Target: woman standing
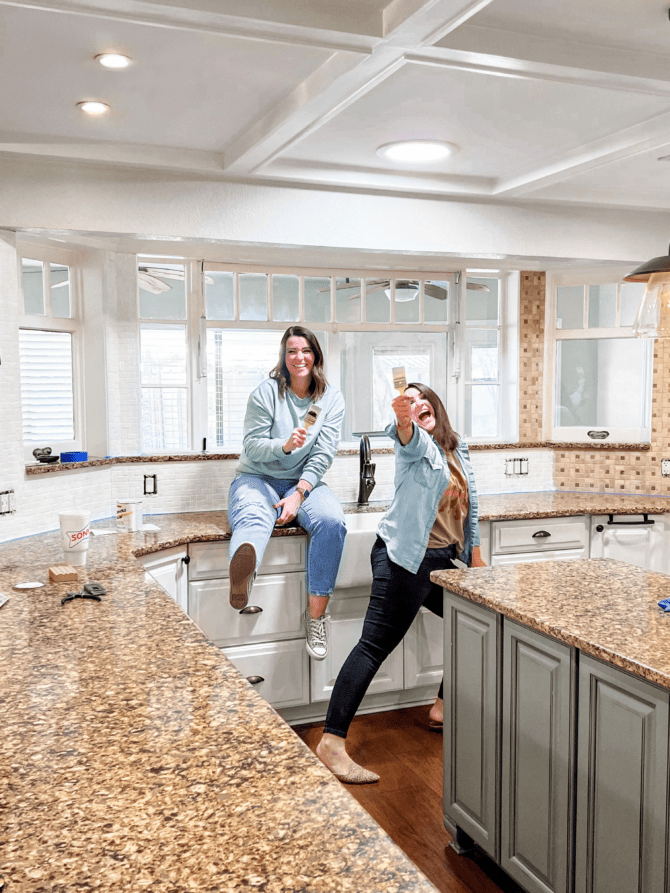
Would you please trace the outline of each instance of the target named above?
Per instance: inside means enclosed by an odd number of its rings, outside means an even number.
[[[315,334],[301,326],[290,326],[283,335],[277,365],[249,397],[245,419],[243,448],[236,476],[229,493],[228,514],[232,529],[230,548],[230,604],[239,610],[246,605],[257,570],[274,527],[287,525],[295,519],[309,534],[306,569],[309,604],[304,616],[307,652],[315,659],[322,660],[327,656],[326,611],[339,567],[346,531],[342,507],[331,491],[321,480],[337,452],[344,411],[344,401],[340,391],[328,384],[323,370],[323,353]],[[305,416],[315,404],[317,412],[311,412],[305,425]]]
[[[373,580],[370,601],[360,639],[340,670],[331,697],[323,735],[316,751],[323,763],[343,782],[357,784],[376,782],[380,776],[356,764],[346,753],[345,741],[349,726],[375,674],[384,660],[402,640],[422,605],[442,617],[442,589],[430,581],[430,572],[455,566],[451,560],[457,558],[472,566],[483,566],[479,546],[478,502],[467,446],[453,430],[442,402],[431,389],[421,383],[412,383],[391,403],[397,420],[386,429],[395,444],[396,467],[394,500],[378,530],[378,536],[371,553]],[[443,717],[442,685],[429,715],[430,728],[441,729]]]

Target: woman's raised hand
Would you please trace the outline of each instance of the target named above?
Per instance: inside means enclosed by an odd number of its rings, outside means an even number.
[[[305,444],[307,437],[307,431],[304,427],[299,427],[294,429],[290,436],[283,446],[282,448],[285,453],[289,453]]]
[[[411,409],[411,402],[410,398],[404,395],[398,395],[392,402],[392,407],[396,416],[398,427],[407,429],[412,426]]]

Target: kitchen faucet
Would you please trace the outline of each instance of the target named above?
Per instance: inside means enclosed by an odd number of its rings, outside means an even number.
[[[374,476],[376,465],[371,462],[371,451],[370,442],[368,436],[363,434],[360,439],[360,444],[359,448],[360,456],[359,487],[358,502],[358,506],[367,505],[369,496],[374,488],[376,482]]]

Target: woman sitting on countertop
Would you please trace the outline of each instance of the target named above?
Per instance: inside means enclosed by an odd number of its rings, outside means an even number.
[[[422,605],[442,617],[442,589],[430,581],[430,573],[435,570],[455,567],[451,559],[459,559],[471,566],[483,566],[479,545],[478,499],[467,446],[453,430],[443,404],[431,389],[421,383],[412,383],[391,403],[397,420],[386,429],[395,444],[396,469],[394,500],[381,524],[371,555],[373,578],[371,596],[360,639],[341,668],[331,695],[323,736],[316,749],[318,757],[342,782],[356,784],[376,782],[379,776],[355,763],[346,753],[345,740],[350,724],[377,670],[404,637]],[[443,686],[429,713],[430,727],[441,731],[443,718]]]
[[[304,616],[307,652],[318,661],[327,656],[326,611],[338,572],[346,531],[343,509],[335,496],[322,480],[337,451],[344,412],[344,400],[340,391],[327,383],[323,367],[323,353],[315,335],[304,327],[296,325],[288,328],[282,337],[277,365],[249,397],[245,419],[243,448],[236,476],[230,488],[228,510],[232,531],[230,546],[230,604],[239,610],[246,605],[257,570],[274,527],[287,525],[294,520],[309,533],[306,566],[307,588],[309,603]]]

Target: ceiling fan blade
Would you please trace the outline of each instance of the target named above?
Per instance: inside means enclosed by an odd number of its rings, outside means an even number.
[[[424,291],[425,295],[437,299],[442,300],[446,300],[448,295],[447,290],[439,286],[426,282],[424,285]]]
[[[138,283],[140,288],[155,294],[161,294],[172,289],[171,287],[164,282],[150,275],[143,271],[138,271]]]
[[[366,284],[366,294],[373,293],[387,288],[391,285],[388,280],[378,281],[378,284]]]
[[[467,281],[467,290],[472,290],[490,292],[490,287],[484,284]]]
[[[174,270],[162,268],[152,268],[148,267],[146,268],[140,268],[142,272],[144,272],[151,276],[164,279],[185,280],[185,272],[182,270]]]

